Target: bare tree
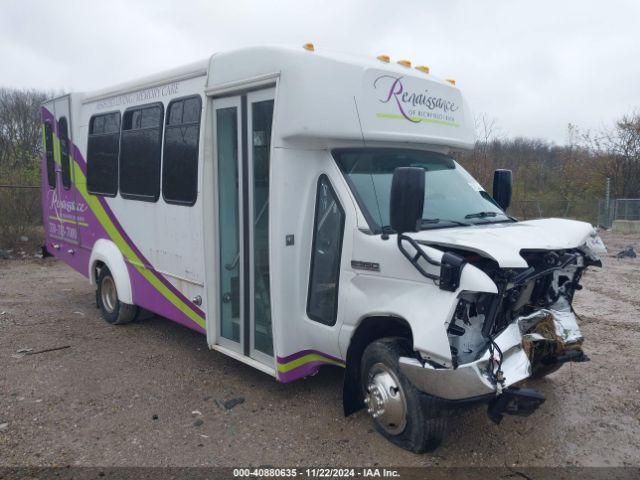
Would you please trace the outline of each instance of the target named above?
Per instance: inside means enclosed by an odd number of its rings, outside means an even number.
[[[468,165],[470,171],[475,178],[485,185],[489,185],[492,179],[491,174],[494,168],[491,157],[489,153],[491,143],[499,138],[500,132],[496,119],[492,118],[485,114],[480,114],[475,117],[474,122],[477,140],[473,151],[471,155],[471,161]]]
[[[38,163],[42,150],[40,115],[40,106],[48,95],[44,92],[35,90],[20,90],[4,88],[0,88],[0,178],[16,180],[17,179],[32,179],[37,175]]]
[[[599,159],[598,167],[603,177],[610,177],[612,186],[612,195],[619,198],[635,198],[640,197],[640,111],[636,111],[630,114],[625,115],[617,121],[614,127],[599,133],[586,135],[584,141],[586,146],[591,150],[592,154]]]
[[[25,185],[37,185],[40,177],[39,161],[42,150],[42,130],[40,118],[40,105],[48,95],[44,92],[33,90],[21,90],[0,88],[0,184]],[[8,187],[1,187],[0,192],[0,247],[7,248],[17,245],[25,246],[24,238],[36,243],[41,236],[40,219],[40,189],[31,189]]]

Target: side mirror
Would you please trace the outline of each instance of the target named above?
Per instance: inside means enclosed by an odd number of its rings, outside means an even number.
[[[424,206],[425,184],[425,169],[414,167],[399,167],[394,170],[391,187],[390,198],[390,220],[391,228],[399,234],[410,231],[417,231],[419,228],[418,224],[421,220]]]
[[[494,171],[493,188],[493,198],[502,209],[506,211],[510,205],[512,193],[512,170],[498,169]]]

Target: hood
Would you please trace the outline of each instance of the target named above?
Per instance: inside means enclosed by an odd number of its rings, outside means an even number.
[[[427,245],[444,246],[475,252],[493,259],[503,268],[525,268],[529,266],[520,254],[521,250],[557,250],[577,248],[592,242],[597,235],[596,230],[588,223],[578,221],[552,218],[511,223],[501,223],[450,228],[426,230],[409,234],[420,243]],[[605,249],[601,242],[598,238],[595,242]]]

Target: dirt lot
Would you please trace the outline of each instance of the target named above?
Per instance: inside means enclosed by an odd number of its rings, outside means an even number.
[[[63,264],[49,260],[0,260],[0,465],[184,466],[207,465],[239,466],[248,465],[424,465],[457,466],[640,465],[640,258],[620,260],[607,256],[603,271],[589,270],[574,305],[581,317],[590,363],[568,365],[547,379],[529,382],[547,395],[547,402],[531,418],[506,417],[499,427],[489,422],[482,407],[461,411],[451,420],[449,435],[436,454],[415,455],[394,447],[373,431],[368,418],[362,412],[345,420],[341,412],[341,369],[324,368],[317,376],[289,385],[278,384],[270,377],[206,348],[205,338],[160,317],[116,328],[102,321],[94,305],[94,292],[86,280]],[[640,250],[640,237],[603,235],[611,255],[630,243]],[[18,354],[21,349],[39,350],[65,346],[69,348],[32,355]],[[245,402],[227,410],[220,402],[243,396]]]

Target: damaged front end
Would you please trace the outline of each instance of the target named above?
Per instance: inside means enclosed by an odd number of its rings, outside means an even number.
[[[452,317],[446,325],[450,348],[453,368],[445,368],[426,361],[418,355],[414,358],[403,357],[399,360],[402,371],[421,390],[446,400],[465,401],[472,399],[492,399],[488,412],[493,421],[499,422],[504,413],[526,415],[534,411],[544,400],[540,393],[527,389],[519,389],[513,386],[529,377],[540,377],[552,372],[566,362],[579,362],[588,360],[582,349],[583,339],[571,304],[576,291],[581,289],[580,279],[587,266],[601,266],[595,250],[585,245],[580,248],[554,251],[526,250],[520,252],[529,267],[524,269],[501,269],[495,261],[474,253],[458,250],[448,251],[464,258],[466,262],[484,271],[496,285],[497,293],[462,291],[458,296],[458,302]]]
[[[495,340],[509,325],[516,324],[522,337],[522,344],[531,362],[531,374],[535,374],[538,369],[566,358],[576,359],[581,357],[575,354],[567,355],[568,351],[580,350],[582,338],[571,304],[576,291],[582,288],[579,283],[584,269],[590,265],[600,265],[599,260],[594,260],[579,250],[555,252],[522,251],[522,255],[530,266],[523,271],[499,269],[497,265],[487,266],[488,261],[478,263],[495,282],[498,289],[498,294],[462,292],[453,317],[447,327],[454,366],[465,364],[478,359],[485,350],[500,349]]]

